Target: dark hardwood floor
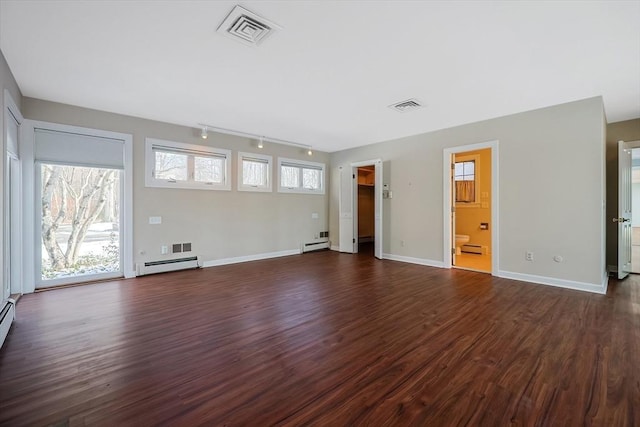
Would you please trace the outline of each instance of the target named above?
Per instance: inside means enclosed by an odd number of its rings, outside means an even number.
[[[521,425],[575,426],[640,426],[640,277],[612,281],[606,296],[517,282],[468,271],[440,269],[373,259],[369,253],[355,256],[326,251],[311,254],[68,288],[23,296],[18,305],[18,317],[0,353],[0,425],[167,425],[186,426],[351,425],[485,426]]]

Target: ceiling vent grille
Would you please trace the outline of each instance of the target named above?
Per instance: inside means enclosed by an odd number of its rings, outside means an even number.
[[[220,25],[217,30],[221,34],[247,45],[257,46],[276,30],[282,27],[240,6],[235,6],[234,8]]]
[[[422,103],[418,100],[414,98],[408,100],[402,101],[388,106],[399,112],[405,112],[415,110],[423,107]]]

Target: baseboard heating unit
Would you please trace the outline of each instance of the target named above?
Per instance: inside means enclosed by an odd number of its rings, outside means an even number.
[[[12,301],[7,301],[0,311],[0,349],[8,333],[12,323],[15,317],[15,305]]]
[[[167,272],[188,269],[198,268],[202,266],[197,256],[183,258],[139,263],[136,264],[136,272],[137,276]]]
[[[461,252],[467,253],[480,254],[487,254],[487,249],[489,249],[485,246],[478,245],[472,244],[463,244],[461,248]]]
[[[324,241],[306,243],[302,244],[302,251],[303,253],[310,252],[323,249],[327,249],[331,246],[329,240],[322,240]]]

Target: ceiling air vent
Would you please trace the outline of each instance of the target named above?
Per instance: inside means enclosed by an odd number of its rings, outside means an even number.
[[[405,112],[421,108],[423,107],[422,103],[418,100],[414,98],[408,100],[402,101],[391,105],[388,107],[400,112]]]
[[[248,45],[254,46],[258,45],[276,29],[281,29],[280,26],[240,6],[235,6],[216,31],[230,38]]]

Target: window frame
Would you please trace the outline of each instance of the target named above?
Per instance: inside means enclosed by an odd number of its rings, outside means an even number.
[[[325,194],[326,182],[326,164],[324,163],[306,161],[279,157],[278,160],[278,172],[277,176],[278,184],[278,192],[283,193],[308,194],[323,195]],[[281,185],[282,165],[292,167],[296,167],[300,169],[300,175],[299,182],[297,187],[284,187]],[[306,189],[302,187],[303,173],[303,169],[312,169],[319,170],[321,174],[320,181],[320,189]]]
[[[216,148],[208,146],[184,143],[153,138],[145,138],[145,186],[159,188],[189,189],[204,190],[217,190],[230,191],[231,187],[230,170],[232,154],[231,150]],[[160,147],[165,148],[169,151],[173,149],[177,151],[183,151],[187,156],[218,157],[224,157],[224,179],[222,183],[208,183],[195,181],[193,175],[188,173],[187,181],[178,180],[174,181],[155,178],[155,162],[154,147]],[[188,161],[187,165],[194,163]]]
[[[457,163],[474,162],[474,184],[475,202],[461,202],[455,201],[455,208],[477,208],[481,206],[480,197],[480,185],[479,178],[480,164],[479,166],[480,159],[480,155],[476,154],[471,155],[456,155],[454,161],[454,165]],[[453,185],[455,185],[455,166],[452,172],[452,177]]]
[[[272,177],[272,171],[273,157],[268,155],[255,153],[242,152],[238,152],[238,160],[237,164],[238,170],[238,174],[237,191],[264,192],[273,192]],[[267,165],[267,173],[266,171],[267,184],[263,186],[256,186],[244,184],[244,171],[243,164],[244,160],[250,160],[252,159],[264,161]]]

